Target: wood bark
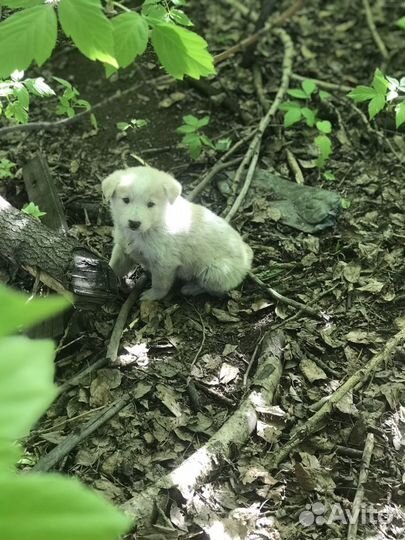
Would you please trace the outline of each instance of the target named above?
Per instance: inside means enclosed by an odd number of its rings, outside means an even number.
[[[117,280],[108,263],[86,248],[81,247],[75,239],[52,230],[42,224],[40,220],[16,209],[7,202],[4,198],[0,196],[0,256],[20,266],[54,290],[60,293],[74,292],[77,302],[87,304],[95,303],[100,304],[116,296],[117,292]]]

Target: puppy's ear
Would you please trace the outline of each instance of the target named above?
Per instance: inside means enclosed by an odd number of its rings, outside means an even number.
[[[102,191],[104,196],[107,201],[109,201],[112,197],[116,188],[120,182],[121,178],[121,171],[115,171],[115,172],[111,174],[106,178],[103,180],[102,185]]]
[[[172,203],[181,195],[182,188],[181,184],[170,175],[166,173],[161,173],[165,176],[162,177],[163,181],[163,188],[169,202]]]

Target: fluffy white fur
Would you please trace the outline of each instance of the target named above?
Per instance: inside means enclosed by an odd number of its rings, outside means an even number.
[[[150,167],[136,167],[114,172],[103,181],[102,188],[105,198],[110,201],[111,211],[114,224],[114,244],[110,264],[119,278],[125,275],[139,263],[152,274],[152,288],[143,293],[142,300],[157,300],[163,298],[169,291],[177,276],[187,282],[182,289],[182,293],[194,295],[203,292],[219,295],[238,286],[250,269],[253,256],[252,250],[242,239],[238,232],[223,219],[201,205],[194,204],[181,197],[181,184],[168,174]]]

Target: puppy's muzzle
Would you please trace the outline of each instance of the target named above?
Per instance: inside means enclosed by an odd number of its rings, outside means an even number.
[[[139,221],[129,220],[128,223],[128,225],[131,230],[136,230],[140,228],[141,222]]]

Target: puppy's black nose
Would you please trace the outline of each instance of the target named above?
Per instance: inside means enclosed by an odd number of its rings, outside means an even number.
[[[140,227],[141,223],[142,222],[138,221],[129,220],[128,222],[129,228],[133,230],[137,230]]]

